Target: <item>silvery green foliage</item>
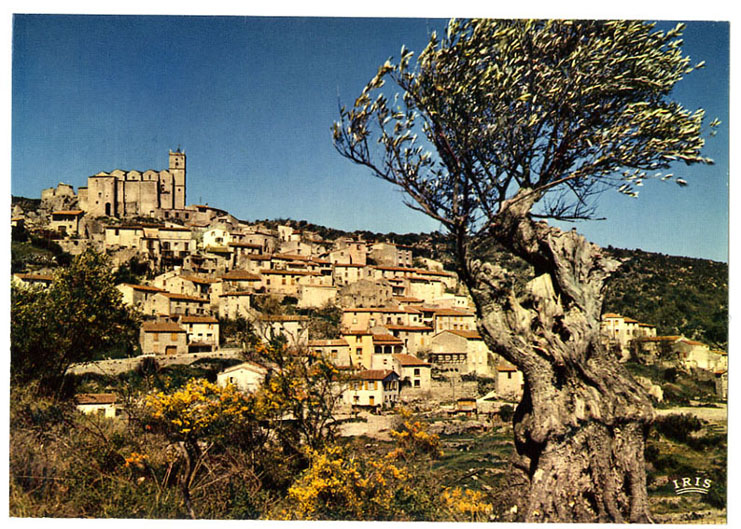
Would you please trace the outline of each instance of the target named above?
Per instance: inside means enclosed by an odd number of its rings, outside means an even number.
[[[675,162],[713,163],[701,155],[703,110],[689,111],[670,98],[673,85],[704,63],[694,64],[681,51],[681,24],[668,32],[657,31],[652,24],[636,21],[459,20],[450,20],[445,37],[431,36],[429,43],[414,62],[412,52],[402,47],[398,61],[388,60],[379,69],[351,108],[341,108],[341,120],[333,125],[334,144],[341,154],[371,169],[376,175],[401,187],[409,196],[408,205],[440,221],[448,230],[472,236],[484,232],[518,190],[530,190],[538,197],[534,212],[548,218],[569,219],[590,218],[594,213],[593,196],[609,187],[634,197],[647,178],[658,178],[686,185],[686,180],[664,172]],[[720,123],[714,119],[711,129]]]

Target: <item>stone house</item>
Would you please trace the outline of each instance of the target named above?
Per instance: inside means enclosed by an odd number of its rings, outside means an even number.
[[[179,324],[186,330],[188,342],[188,352],[213,352],[219,350],[219,320],[210,316],[183,316],[179,318]]]
[[[320,272],[296,270],[267,270],[263,269],[260,273],[263,277],[263,286],[266,292],[276,294],[291,296],[298,298],[300,286],[306,285],[315,286],[331,286],[331,276],[323,276]]]
[[[297,306],[300,308],[320,308],[330,304],[335,304],[337,299],[338,290],[335,286],[327,285],[300,285],[298,291],[298,302]]]
[[[386,324],[385,326],[389,333],[402,340],[407,351],[411,355],[417,355],[423,352],[428,352],[431,346],[431,339],[433,335],[433,328],[422,325],[408,325]]]
[[[441,278],[417,275],[413,275],[403,279],[402,285],[407,296],[416,297],[428,300],[433,300],[442,297],[445,293],[446,287]]]
[[[367,279],[369,275],[369,268],[362,264],[338,263],[334,263],[332,267],[332,275],[334,284],[338,286],[342,286],[355,283],[364,279]]]
[[[387,334],[372,334],[373,354],[371,358],[371,369],[393,369],[394,360],[393,355],[406,353],[404,346],[403,341],[393,335]]]
[[[362,266],[366,265],[368,252],[366,242],[344,238],[335,241],[333,249],[328,254],[328,259],[333,264],[354,264]]]
[[[255,291],[261,289],[263,280],[260,275],[244,270],[237,270],[235,269],[221,275],[220,293],[217,287],[214,291],[220,294],[223,293],[238,291]]]
[[[226,248],[232,241],[232,237],[228,229],[221,227],[213,227],[203,232],[201,238],[201,247],[204,249],[210,250],[214,248]]]
[[[385,306],[391,303],[393,292],[393,287],[386,281],[379,281],[361,280],[355,283],[348,284],[342,287],[338,294],[339,302],[339,306],[350,307],[374,307]]]
[[[250,291],[231,291],[218,295],[218,300],[217,311],[220,318],[232,319],[236,319],[240,317],[247,318],[251,316],[251,297],[254,293]]]
[[[154,293],[153,302],[156,315],[161,316],[200,315],[207,315],[210,304],[210,299],[167,292]]]
[[[367,409],[375,411],[385,408],[392,408],[399,400],[400,390],[399,375],[392,370],[366,370],[355,373],[341,396],[345,404],[351,406],[355,409]]]
[[[687,368],[697,368],[711,371],[715,371],[720,365],[722,356],[716,351],[711,350],[708,345],[698,341],[689,339],[683,337],[673,344],[673,348],[677,355],[680,362]]]
[[[656,328],[654,325],[642,323],[632,318],[613,313],[606,313],[601,316],[600,329],[605,344],[620,353],[621,357],[626,360],[629,357],[630,349],[637,341],[656,337]]]
[[[412,251],[407,247],[403,247],[395,244],[382,242],[373,244],[372,245],[368,256],[378,264],[383,266],[402,267],[411,267],[413,262]]]
[[[160,321],[151,321],[142,323],[140,334],[140,344],[143,355],[167,355],[184,354],[188,353],[187,333],[186,330],[176,323]]]
[[[117,226],[106,226],[104,230],[104,244],[105,248],[133,248],[139,250],[145,250],[142,242],[144,235],[144,227],[140,225],[123,225]]]
[[[515,367],[507,362],[502,360],[496,368],[497,377],[496,378],[496,390],[499,397],[514,401],[518,401],[522,395],[524,388],[524,380],[523,373]]]
[[[426,393],[430,391],[431,387],[431,371],[432,365],[412,355],[402,353],[393,355],[394,367],[394,371],[399,374],[401,386],[402,398],[406,395],[411,396],[417,396],[421,393]]]
[[[268,341],[274,338],[283,335],[287,340],[288,346],[294,348],[300,348],[308,345],[308,317],[299,315],[263,315],[256,318],[254,322],[256,332],[263,340]]]
[[[195,250],[195,241],[192,240],[192,233],[189,228],[179,227],[160,227],[158,230],[159,251],[162,264],[166,266],[178,266],[182,267],[184,258]]]
[[[455,329],[457,330],[445,330],[434,335],[431,340],[431,351],[427,357],[437,371],[451,371],[466,374],[472,373],[481,376],[493,376],[492,366],[495,360],[482,338],[477,331]]]
[[[374,353],[373,337],[372,333],[367,330],[345,330],[341,332],[341,337],[349,344],[350,364],[356,367],[361,367],[365,369],[371,369],[372,357]]]
[[[53,275],[41,273],[15,273],[12,277],[11,282],[19,286],[30,287],[38,286],[45,287],[50,286],[54,279]]]
[[[232,241],[227,245],[231,249],[232,259],[231,267],[245,269],[248,265],[248,256],[255,255],[262,255],[263,248],[262,245],[256,243],[242,242],[236,242]]]
[[[412,308],[404,308],[397,306],[387,306],[385,307],[354,307],[343,309],[341,324],[342,328],[353,329],[369,329],[378,326],[396,325],[411,326],[417,326],[422,324],[422,316],[419,310]]]
[[[189,274],[174,270],[159,275],[152,280],[152,285],[168,292],[204,298],[208,298],[210,295],[211,288],[217,281],[216,279]]]
[[[433,327],[434,332],[438,333],[448,330],[474,331],[477,329],[476,320],[476,315],[472,312],[458,309],[436,308],[432,310],[432,317],[428,324]]]
[[[124,303],[137,309],[146,315],[157,315],[157,309],[154,298],[155,294],[164,293],[164,290],[153,286],[129,284],[120,284],[115,286],[122,294]]]
[[[80,235],[81,221],[84,214],[83,210],[60,210],[52,212],[50,222],[50,228],[64,236],[69,236],[76,237]]]
[[[352,365],[350,357],[350,346],[346,339],[327,339],[325,340],[309,340],[308,347],[312,352],[319,354],[330,361],[335,365],[341,367],[346,367]]]

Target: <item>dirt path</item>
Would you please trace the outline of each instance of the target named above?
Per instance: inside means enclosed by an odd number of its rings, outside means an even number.
[[[695,416],[700,419],[712,422],[727,423],[727,404],[723,404],[716,407],[696,407],[692,406],[684,407],[679,407],[664,409],[655,409],[657,416],[662,416],[672,414],[690,414]]]

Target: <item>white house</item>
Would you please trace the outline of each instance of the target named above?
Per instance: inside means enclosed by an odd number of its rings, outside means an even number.
[[[85,414],[94,414],[108,418],[112,418],[116,416],[116,395],[111,393],[84,393],[75,395],[75,402],[78,410]]]
[[[228,368],[217,374],[217,385],[224,387],[228,384],[236,386],[240,391],[247,392],[253,392],[257,390],[263,382],[268,371],[264,366],[251,362],[245,362]]]

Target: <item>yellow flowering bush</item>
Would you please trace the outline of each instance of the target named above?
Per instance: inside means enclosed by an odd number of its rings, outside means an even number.
[[[441,497],[443,507],[454,521],[464,521],[479,522],[488,521],[490,515],[493,511],[493,506],[485,502],[483,492],[466,489],[466,490],[457,487],[443,489]]]
[[[389,453],[387,457],[404,459],[413,458],[422,454],[426,454],[435,457],[439,457],[443,455],[440,445],[439,435],[429,433],[426,424],[418,420],[414,420],[411,413],[407,409],[403,408],[399,412],[402,418],[402,424],[390,432],[391,436],[397,441],[397,448]]]
[[[346,450],[338,446],[328,446],[323,450],[310,452],[310,466],[288,491],[289,505],[280,513],[282,518],[311,520],[326,519],[365,520],[387,520],[403,518],[403,510],[396,508],[399,499],[412,494],[410,475],[405,467],[396,465],[385,457],[377,460],[350,456]]]
[[[250,398],[239,392],[235,386],[229,385],[222,387],[202,379],[190,379],[184,387],[170,394],[159,392],[148,396],[144,402],[151,419],[165,426],[167,430],[177,438],[186,439],[198,438],[216,431],[217,427],[225,426],[234,421],[248,418],[252,412],[253,406]]]

